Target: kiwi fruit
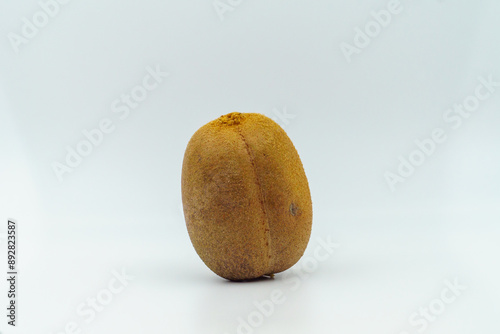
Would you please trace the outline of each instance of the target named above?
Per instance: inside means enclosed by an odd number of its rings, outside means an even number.
[[[300,259],[306,249],[310,236],[312,224],[312,203],[308,181],[300,158],[293,144],[283,129],[271,119],[261,114],[235,112],[223,116],[201,127],[192,137],[187,145],[182,168],[182,200],[187,229],[193,246],[204,263],[217,275],[232,281],[249,280],[263,276],[270,276],[288,269]]]

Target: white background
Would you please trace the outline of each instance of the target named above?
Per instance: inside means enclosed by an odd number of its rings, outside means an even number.
[[[219,14],[211,1],[71,1],[56,8],[36,34],[15,47],[11,41],[42,9],[36,0],[0,2],[0,232],[5,233],[7,218],[17,218],[19,229],[18,327],[6,326],[6,310],[0,316],[0,333],[335,333],[499,333],[500,226],[500,86],[460,123],[442,118],[456,104],[473,101],[480,77],[500,82],[500,5],[499,1],[401,0],[398,13],[356,53],[346,57],[340,46],[355,45],[356,28],[376,27],[371,11],[387,10],[389,1],[232,1],[231,10]],[[304,257],[288,275],[247,283],[231,283],[213,274],[198,257],[189,240],[181,210],[180,176],[183,154],[189,138],[201,125],[232,111],[262,113],[275,118],[284,127],[300,153],[310,184],[314,208],[313,233]],[[81,131],[95,129],[103,119],[110,119],[115,129],[59,182],[52,164],[65,164],[68,147],[75,149],[85,138]],[[391,188],[384,175],[398,172],[401,157],[407,160],[418,148],[414,141],[427,139],[437,127],[447,136],[410,175]],[[142,83],[150,68],[169,73],[124,120],[113,110],[112,103]],[[110,296],[106,290],[116,271],[135,277],[90,319],[76,312],[92,298]],[[273,306],[273,314],[259,315],[255,302],[268,301],[273,291],[282,291],[284,302]],[[451,304],[439,302],[447,280],[467,287]],[[329,238],[340,245],[324,262],[315,259],[315,247]],[[6,309],[7,281],[0,279],[0,309]],[[6,268],[5,234],[1,237],[1,268]],[[431,321],[418,314],[432,305]],[[256,326],[242,328],[240,318]],[[420,320],[419,326],[408,319]]]

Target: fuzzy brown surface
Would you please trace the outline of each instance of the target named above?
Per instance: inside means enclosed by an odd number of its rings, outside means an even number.
[[[308,182],[298,153],[283,129],[271,119],[259,114],[231,113],[213,121],[200,128],[192,137],[187,147],[182,168],[182,196],[187,229],[195,250],[206,265],[218,275],[230,280],[247,280],[284,271],[294,265],[304,253],[311,233],[312,217],[312,204]]]

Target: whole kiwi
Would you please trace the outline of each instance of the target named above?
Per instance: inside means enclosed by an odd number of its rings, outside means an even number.
[[[271,119],[263,115],[254,113],[230,113],[204,125],[195,133],[187,145],[182,168],[182,196],[184,212],[188,232],[195,250],[206,265],[219,276],[236,281],[247,280],[284,271],[292,266],[301,258],[309,241],[312,224],[312,204],[309,186],[300,158],[293,144],[283,129]]]

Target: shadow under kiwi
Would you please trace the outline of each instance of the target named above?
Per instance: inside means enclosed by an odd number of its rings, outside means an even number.
[[[265,282],[274,281],[275,279],[275,275],[273,274],[269,275],[264,275],[256,278],[240,280],[232,280],[224,278],[223,277],[223,282],[225,282],[225,284],[238,283],[252,283]]]

